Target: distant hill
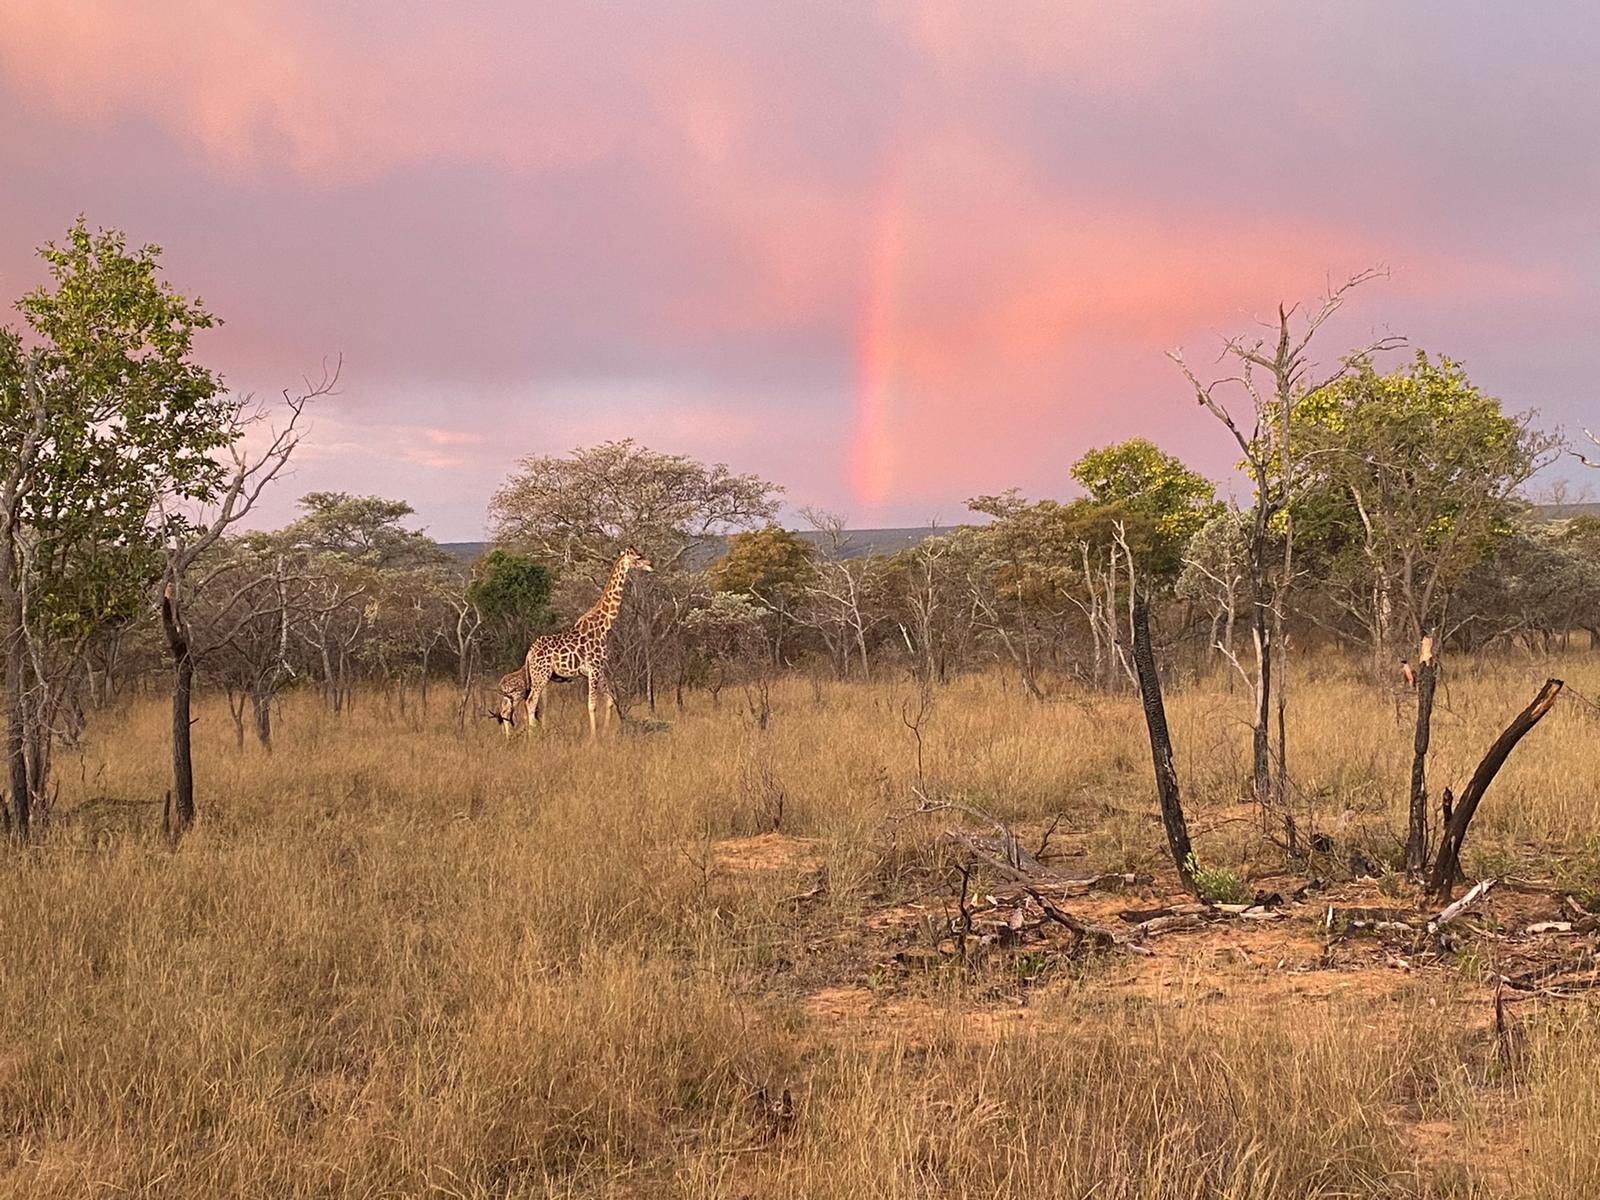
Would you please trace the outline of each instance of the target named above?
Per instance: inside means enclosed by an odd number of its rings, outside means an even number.
[[[1580,502],[1578,503],[1534,505],[1534,510],[1541,521],[1565,520],[1580,516],[1589,516],[1600,517],[1600,502]]]
[[[843,557],[850,558],[892,554],[914,546],[933,533],[948,533],[950,527],[921,527],[850,530],[846,532],[847,543]],[[490,542],[450,542],[440,543],[442,549],[463,562],[473,562],[492,547]],[[710,540],[702,552],[698,565],[706,565],[721,557],[726,547],[726,539],[719,537]],[[802,539],[820,544],[822,537],[813,530],[796,531]]]
[[[865,529],[846,531],[848,543],[843,557],[852,558],[891,554],[913,547],[932,534],[949,533],[952,527],[921,526],[917,527]],[[1543,504],[1530,506],[1536,521],[1540,523],[1568,519],[1579,516],[1600,516],[1600,502],[1579,502],[1564,504]],[[465,563],[473,562],[492,547],[490,542],[440,542],[445,551]],[[726,539],[720,537],[709,540],[697,565],[708,565],[725,553]],[[823,536],[812,530],[798,530],[798,537],[820,545]]]

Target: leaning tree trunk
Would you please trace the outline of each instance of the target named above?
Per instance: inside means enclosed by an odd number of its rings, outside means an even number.
[[[1460,852],[1472,817],[1485,792],[1517,742],[1538,723],[1554,704],[1564,684],[1560,679],[1548,679],[1528,707],[1516,716],[1487,752],[1455,807],[1443,835],[1430,882],[1430,892],[1439,898],[1448,898],[1458,871]]]
[[[1149,633],[1147,602],[1143,596],[1136,596],[1132,613],[1134,662],[1150,741],[1159,802],[1169,845],[1179,876],[1185,888],[1193,892],[1196,886],[1191,872],[1192,850],[1183,810],[1171,739]]]
[[[169,832],[175,839],[192,825],[195,817],[191,740],[191,709],[194,667],[190,641],[186,623],[178,609],[173,587],[170,583],[164,592],[161,609],[163,625],[174,664],[174,685],[172,697],[173,824]]]
[[[1431,741],[1431,720],[1437,681],[1437,668],[1431,636],[1425,636],[1421,641],[1416,672],[1417,709],[1411,782],[1406,865],[1408,876],[1419,881],[1425,873],[1427,853],[1427,820],[1426,758]]]

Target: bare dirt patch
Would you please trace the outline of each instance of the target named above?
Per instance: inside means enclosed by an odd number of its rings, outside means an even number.
[[[731,875],[745,875],[784,871],[800,873],[814,871],[821,866],[823,859],[815,840],[773,832],[752,837],[719,841],[714,845],[715,863],[719,869]]]

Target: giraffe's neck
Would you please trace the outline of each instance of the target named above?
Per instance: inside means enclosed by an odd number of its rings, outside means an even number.
[[[619,557],[612,569],[606,585],[596,603],[577,623],[581,627],[597,630],[603,636],[608,633],[616,618],[620,609],[627,568],[624,558]]]

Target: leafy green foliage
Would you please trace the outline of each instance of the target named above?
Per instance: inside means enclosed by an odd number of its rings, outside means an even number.
[[[551,619],[550,602],[554,580],[550,570],[528,557],[497,549],[489,552],[478,564],[466,595],[484,617],[487,648],[494,661],[510,662],[525,652],[532,637],[548,625]]]
[[[1221,509],[1214,484],[1144,438],[1137,438],[1087,452],[1071,467],[1072,478],[1086,489],[1090,500],[1101,505],[1123,505],[1127,510],[1153,518],[1161,538],[1181,547],[1194,533]]]
[[[731,535],[727,553],[711,569],[711,581],[717,592],[742,593],[760,598],[770,604],[782,598],[792,599],[815,575],[815,550],[812,544],[797,535],[774,524],[769,524],[760,529]]]
[[[1412,638],[1435,622],[1452,588],[1512,532],[1517,490],[1545,460],[1555,441],[1533,430],[1528,416],[1505,414],[1499,401],[1474,386],[1458,363],[1419,352],[1409,365],[1384,375],[1363,361],[1333,384],[1300,399],[1293,413],[1292,440],[1306,467],[1292,505],[1297,549],[1302,565],[1364,603],[1377,593],[1406,619]]]
[[[298,501],[304,515],[279,534],[286,543],[311,554],[335,554],[349,563],[384,570],[443,565],[449,560],[445,552],[422,531],[404,528],[403,521],[415,513],[409,503],[372,496],[356,496],[341,492],[311,492]]]
[[[1018,595],[1028,604],[1059,608],[1085,586],[1085,555],[1091,571],[1114,543],[1119,527],[1141,570],[1164,576],[1175,572],[1180,561],[1179,549],[1160,532],[1158,520],[1151,514],[1130,508],[1126,502],[1100,503],[1086,497],[1064,503],[1048,499],[1029,504],[1005,503],[1008,497],[981,497],[969,503],[999,517],[983,531],[995,564],[995,585],[1005,595]]]
[[[1195,884],[1197,895],[1206,902],[1237,904],[1247,903],[1254,898],[1255,890],[1235,873],[1221,868],[1206,868],[1201,865],[1195,855],[1191,852],[1185,864]]]
[[[778,487],[753,475],[735,475],[724,464],[706,465],[683,456],[658,453],[627,439],[573,451],[569,456],[529,456],[493,496],[489,511],[494,541],[565,569],[574,565],[588,569],[608,564],[625,545],[635,545],[651,559],[657,571],[669,573],[685,565],[690,550],[725,531],[753,526],[776,515]]]
[[[218,323],[202,305],[181,295],[159,278],[159,247],[130,249],[118,231],[91,232],[80,217],[62,242],[40,250],[51,278],[16,304],[30,332],[26,339],[9,329],[0,334],[0,475],[15,465],[28,428],[41,420],[44,432],[39,454],[19,495],[18,527],[29,540],[31,610],[39,623],[59,635],[76,634],[133,614],[157,571],[161,537],[186,523],[183,511],[159,511],[161,501],[202,502],[215,499],[226,474],[218,453],[238,435],[237,405],[223,393],[220,377],[191,360],[195,334]]]

